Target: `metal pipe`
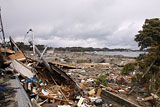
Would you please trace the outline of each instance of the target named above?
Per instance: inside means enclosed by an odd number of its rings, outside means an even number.
[[[52,73],[53,73],[53,72],[50,66],[47,61],[43,58],[43,55],[42,58],[41,56],[41,54],[39,50],[35,45],[34,48],[35,46],[35,52],[38,54],[39,58],[40,56],[41,58],[41,59],[48,70]],[[33,42],[31,41],[29,41],[30,45],[33,45]]]
[[[34,33],[32,29],[31,32],[32,30],[32,35],[33,47],[33,53],[35,56],[35,48],[34,37]]]
[[[37,63],[37,66],[41,60],[41,58],[42,58],[44,53],[46,52],[47,48],[46,46],[42,53]]]

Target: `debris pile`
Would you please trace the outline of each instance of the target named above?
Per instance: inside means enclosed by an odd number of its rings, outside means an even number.
[[[71,78],[71,77],[67,75],[68,74],[58,67],[55,65],[60,65],[59,63],[47,62],[41,55],[37,47],[35,46],[36,51],[38,55],[41,59],[41,61],[32,60],[32,59],[25,57],[21,51],[19,49],[11,38],[10,38],[14,48],[13,47],[14,50],[12,54],[10,53],[12,55],[6,55],[4,59],[9,59],[4,61],[7,62],[7,63],[14,72],[14,75],[16,75],[25,90],[28,95],[28,96],[31,101],[32,105],[37,106],[47,106],[48,104],[51,106],[56,106],[65,105],[69,107],[70,106],[80,106],[78,107],[84,106],[88,106],[88,107],[101,105],[104,104],[100,96],[102,90],[101,88],[97,89],[93,88],[92,90],[88,88],[88,92],[84,89],[83,84],[79,83]],[[15,59],[9,58],[11,59],[7,58],[14,55],[18,53],[20,53],[21,54],[17,56],[23,56],[23,61],[18,59],[22,59],[22,57],[14,57]],[[64,64],[60,64],[65,68],[77,68],[73,66],[68,66]],[[5,52],[9,53],[6,51],[5,51]]]
[[[127,75],[122,75],[121,71],[125,64],[131,62],[131,63],[135,62],[135,59],[126,58],[119,58],[100,56],[92,55],[81,53],[64,53],[58,53],[53,56],[58,58],[57,60],[51,61],[46,60],[47,54],[44,58],[42,52],[42,55],[36,46],[34,46],[36,54],[37,59],[33,58],[26,57],[23,53],[17,46],[10,37],[11,47],[7,49],[1,48],[1,52],[7,54],[3,56],[4,63],[6,67],[10,67],[11,71],[13,71],[16,78],[16,82],[20,81],[17,87],[22,87],[17,92],[21,91],[24,95],[24,92],[27,94],[21,99],[28,99],[26,103],[28,105],[32,105],[35,107],[44,106],[56,106],[60,107],[63,106],[72,107],[76,106],[80,107],[107,106],[114,106],[114,102],[106,101],[106,96],[108,92],[108,96],[111,100],[115,99],[121,101],[123,98],[123,102],[127,102],[129,104],[133,103],[138,105],[138,104],[143,106],[146,105],[148,106],[149,104],[147,101],[155,99],[159,99],[159,97],[154,94],[151,96],[147,96],[139,95],[139,91],[145,93],[146,87],[135,87],[132,81],[133,77],[137,72],[131,72]],[[85,55],[88,57],[82,61],[81,58]],[[17,102],[20,107],[23,105],[18,102]],[[53,55],[49,54],[49,58]],[[23,92],[22,89],[23,87],[25,91]],[[29,43],[33,46],[32,42]]]

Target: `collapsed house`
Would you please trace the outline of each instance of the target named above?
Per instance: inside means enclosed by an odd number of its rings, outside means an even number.
[[[4,62],[5,65],[9,65],[12,70],[13,68],[14,75],[16,75],[16,77],[21,86],[19,87],[24,88],[24,89],[26,93],[25,98],[26,98],[28,102],[24,103],[22,102],[24,101],[18,101],[18,106],[30,106],[37,107],[50,105],[51,106],[60,106],[64,105],[68,107],[71,106],[90,106],[90,107],[94,105],[102,105],[102,99],[100,98],[100,94],[102,90],[97,90],[97,92],[98,96],[92,95],[91,94],[89,98],[85,98],[85,97],[81,83],[79,86],[79,83],[75,80],[74,80],[68,75],[63,70],[56,66],[57,65],[63,66],[67,68],[74,68],[76,69],[78,67],[63,65],[65,64],[60,64],[51,62],[47,62],[43,57],[37,47],[35,45],[35,50],[37,54],[39,57],[40,61],[32,60],[32,59],[25,56],[21,50],[20,50],[11,37],[10,38],[10,47],[6,49],[2,48],[1,47],[1,52],[5,53],[6,54],[3,58]],[[92,89],[90,93],[94,93]],[[29,43],[32,45],[32,42]]]

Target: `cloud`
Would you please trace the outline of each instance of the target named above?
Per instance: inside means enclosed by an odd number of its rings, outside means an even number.
[[[103,42],[102,40],[101,42],[94,38],[80,39],[75,39],[71,38],[73,39],[58,37],[55,36],[51,38],[46,40],[39,38],[38,38],[36,42],[37,42],[37,44],[43,43],[47,44],[51,46],[54,44],[54,47],[62,47],[60,46],[70,47],[74,46],[78,47],[82,46],[80,47],[104,47]]]
[[[24,36],[27,31],[31,28],[35,31],[35,41],[42,44],[49,45],[54,47],[56,46],[60,47],[71,46],[98,47],[121,48],[133,48],[137,47],[137,43],[134,41],[134,37],[138,32],[143,24],[146,18],[160,17],[159,12],[160,6],[159,8],[160,0],[133,0],[135,1],[127,0],[82,0],[0,0],[0,2],[2,9],[2,13],[5,31],[6,37],[11,36],[17,41],[23,41]]]

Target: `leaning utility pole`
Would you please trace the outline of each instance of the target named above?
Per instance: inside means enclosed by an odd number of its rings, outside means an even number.
[[[0,32],[2,32],[2,37],[3,41],[2,39],[2,44],[5,48],[5,38],[3,26],[1,13],[1,7],[0,9]]]

